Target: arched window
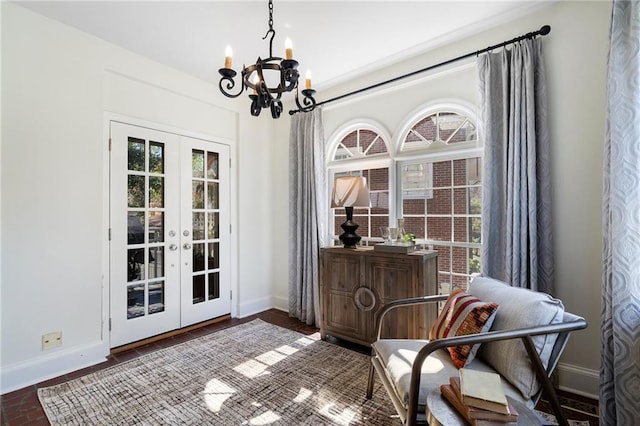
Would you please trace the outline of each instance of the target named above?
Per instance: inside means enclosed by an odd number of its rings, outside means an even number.
[[[436,111],[421,119],[411,127],[404,140],[400,151],[408,151],[418,149],[425,149],[435,147],[452,147],[453,145],[468,142],[477,142],[477,134],[476,127],[469,117],[453,111],[442,110],[444,111]]]
[[[372,130],[359,128],[350,132],[340,140],[333,156],[334,161],[355,159],[382,154],[388,155],[387,145],[381,135]]]

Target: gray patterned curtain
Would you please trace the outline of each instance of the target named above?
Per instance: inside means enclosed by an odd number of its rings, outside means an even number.
[[[328,202],[327,197],[326,176],[324,160],[324,139],[321,108],[316,108],[312,113],[298,113],[292,117],[290,132],[289,161],[289,198],[290,202],[289,243],[289,315],[297,318],[310,325],[320,324],[319,292],[319,249],[325,245]]]
[[[483,174],[482,229],[482,274],[508,282],[513,286],[528,288],[554,294],[554,281],[551,219],[551,197],[547,109],[546,80],[540,39],[525,40],[499,52],[480,55],[478,61],[480,88],[480,124],[485,147]]]
[[[608,101],[604,159],[603,228],[604,235],[603,250],[602,322],[602,344],[599,396],[600,414],[600,424],[605,426],[638,424],[640,417],[640,179],[640,4],[636,1],[624,1],[614,0],[613,5],[608,64]]]

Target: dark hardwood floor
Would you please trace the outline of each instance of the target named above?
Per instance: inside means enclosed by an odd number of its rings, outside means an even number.
[[[39,402],[36,392],[38,388],[55,385],[83,375],[109,367],[140,356],[150,352],[180,343],[191,339],[258,318],[271,323],[305,334],[311,334],[317,332],[317,328],[305,324],[296,319],[289,317],[287,313],[275,309],[271,309],[262,313],[241,319],[229,319],[192,330],[110,355],[107,361],[97,365],[67,374],[0,396],[0,424],[4,426],[35,425],[45,425],[49,424]],[[597,401],[565,392],[558,391],[567,418],[577,420],[589,420],[591,426],[598,426]],[[333,342],[357,351],[367,353],[366,348],[351,343],[329,338]],[[538,407],[545,411],[549,411],[542,400]]]

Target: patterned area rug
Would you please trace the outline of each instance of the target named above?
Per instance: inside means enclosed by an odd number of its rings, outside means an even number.
[[[535,411],[540,420],[542,426],[557,426],[558,424],[557,420],[555,416],[538,410]],[[588,421],[584,421],[567,419],[569,426],[590,426],[591,423]]]
[[[149,354],[119,365],[90,374],[56,386],[38,389],[39,399],[50,422],[54,425],[123,424],[158,425],[162,424],[271,425],[345,425],[357,424],[378,425],[400,424],[394,408],[377,380],[372,400],[365,399],[366,384],[369,362],[367,356],[320,340],[318,334],[307,336],[259,320],[255,320]]]

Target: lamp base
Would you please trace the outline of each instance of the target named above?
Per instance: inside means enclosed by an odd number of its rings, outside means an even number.
[[[348,219],[340,226],[345,232],[339,236],[340,241],[343,243],[345,248],[355,248],[357,244],[362,238],[354,232],[360,226],[352,221],[353,220]]]

